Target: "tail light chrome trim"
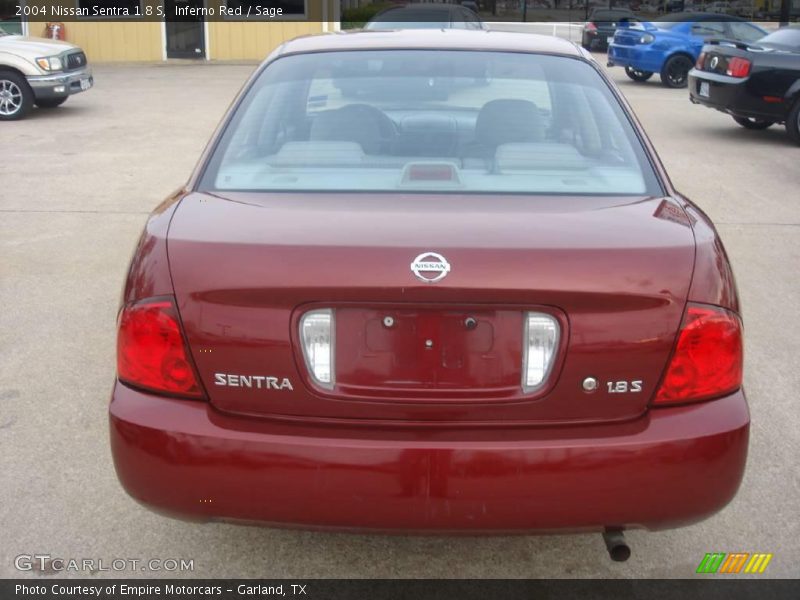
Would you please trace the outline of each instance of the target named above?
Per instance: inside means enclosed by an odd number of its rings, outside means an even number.
[[[523,343],[522,388],[525,393],[535,392],[546,384],[557,358],[561,334],[558,320],[550,314],[539,312],[525,312]]]
[[[311,378],[316,385],[329,390],[335,386],[335,311],[331,308],[310,310],[301,317],[299,327],[299,333],[303,355],[308,372]]]

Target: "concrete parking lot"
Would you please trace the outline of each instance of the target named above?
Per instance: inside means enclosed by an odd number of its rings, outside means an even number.
[[[692,527],[659,533],[631,532],[632,560],[623,564],[610,562],[599,535],[492,537],[404,537],[315,533],[218,524],[199,525],[170,520],[145,510],[124,493],[116,479],[108,447],[106,407],[114,375],[115,316],[127,263],[148,212],[187,177],[215,125],[253,67],[249,65],[96,66],[96,88],[50,112],[36,110],[26,121],[0,124],[0,541],[0,577],[49,577],[53,573],[17,572],[13,560],[20,554],[45,554],[65,558],[194,559],[194,572],[91,572],[82,576],[319,577],[691,577],[706,552],[770,552],[775,555],[764,576],[797,577],[800,560],[800,413],[798,406],[800,339],[800,149],[790,144],[781,126],[763,132],[745,131],[724,115],[689,103],[686,90],[667,90],[656,81],[635,85],[618,68],[611,71],[654,142],[677,187],[704,207],[719,227],[737,275],[746,328],[746,382],[753,422],[749,463],[742,487],[734,502],[713,518]]]

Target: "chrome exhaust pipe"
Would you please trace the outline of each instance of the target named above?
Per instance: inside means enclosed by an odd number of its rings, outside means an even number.
[[[602,535],[609,555],[612,560],[616,562],[625,562],[630,558],[631,550],[626,541],[622,530],[605,530]]]

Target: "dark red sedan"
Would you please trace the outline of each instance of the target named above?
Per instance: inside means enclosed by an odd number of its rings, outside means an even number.
[[[709,218],[675,190],[625,100],[588,53],[563,39],[511,33],[420,30],[303,37],[281,47],[255,72],[214,137],[187,186],[161,204],[149,219],[131,264],[119,317],[117,378],[110,407],[111,445],[119,478],[130,495],[152,509],[184,519],[249,521],[306,527],[405,532],[534,532],[560,530],[604,532],[616,559],[628,554],[619,532],[628,528],[666,529],[702,520],[728,504],[740,484],[747,454],[749,414],[742,388],[742,328],[735,284],[724,249]]]

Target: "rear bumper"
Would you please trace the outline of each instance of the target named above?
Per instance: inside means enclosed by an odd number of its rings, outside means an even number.
[[[760,97],[752,93],[748,85],[748,79],[730,77],[723,74],[714,73],[692,69],[689,74],[688,84],[690,95],[690,100],[694,103],[707,106],[735,116],[771,120],[779,122],[785,121],[787,109],[785,102],[771,103],[766,102]],[[702,81],[708,83],[709,96],[700,96],[700,85]]]
[[[224,416],[203,402],[163,399],[116,384],[110,407],[111,447],[118,476],[127,493],[153,510],[189,520],[236,520],[305,527],[355,530],[480,532],[589,531],[610,527],[661,529],[696,522],[723,508],[736,493],[745,469],[750,418],[743,393],[693,406],[654,410],[638,420],[622,424],[530,429],[464,429],[444,431],[416,428],[315,426]]]
[[[615,66],[630,67],[637,70],[659,73],[664,65],[664,55],[663,51],[657,51],[652,49],[652,45],[623,46],[615,43],[608,44],[608,66]]]

